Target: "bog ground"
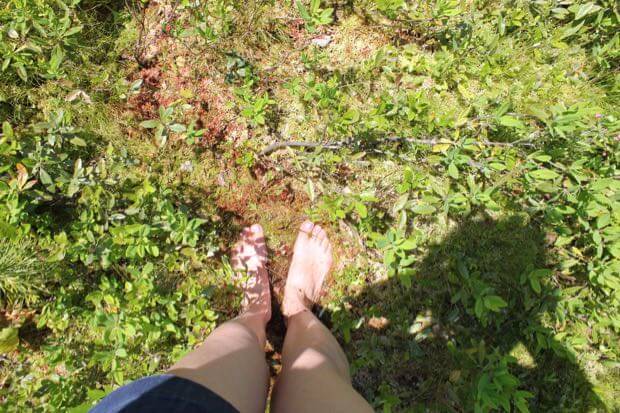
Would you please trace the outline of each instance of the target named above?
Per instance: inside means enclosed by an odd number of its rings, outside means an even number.
[[[350,359],[354,387],[380,412],[620,411],[620,386],[620,147],[620,12],[614,0],[483,1],[469,0],[234,1],[4,0],[0,10],[0,411],[84,411],[117,386],[142,376],[160,373],[238,311],[239,295],[226,257],[242,226],[257,222],[265,227],[275,299],[267,353],[273,376],[277,376],[284,325],[277,309],[297,227],[306,216],[326,227],[336,249],[335,268],[316,314],[333,330]]]

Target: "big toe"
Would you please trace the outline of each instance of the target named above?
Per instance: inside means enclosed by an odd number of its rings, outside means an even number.
[[[309,220],[306,220],[301,224],[300,229],[300,233],[299,235],[305,234],[306,236],[310,236],[315,226],[314,223]]]
[[[254,238],[263,236],[263,229],[261,225],[259,224],[254,224],[249,228],[251,233],[251,234]]]
[[[315,227],[314,223],[308,220],[306,220],[301,224],[294,248],[296,250],[301,249],[299,248],[305,249]]]

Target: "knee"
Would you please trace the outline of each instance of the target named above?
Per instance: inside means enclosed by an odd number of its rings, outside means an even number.
[[[316,343],[316,345],[311,345],[300,352],[291,363],[291,369],[298,370],[318,370],[325,369],[333,371],[345,380],[350,383],[349,366],[345,356],[341,352],[339,348],[334,348],[329,346],[325,346],[324,343]]]
[[[258,337],[256,332],[242,320],[237,319],[233,319],[219,326],[210,336],[207,340],[211,339],[220,342],[227,348],[248,347],[255,347],[259,350],[263,350],[260,347],[260,337]]]

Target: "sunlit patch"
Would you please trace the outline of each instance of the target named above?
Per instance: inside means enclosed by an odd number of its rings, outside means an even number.
[[[535,359],[527,348],[522,342],[518,342],[511,350],[509,354],[515,358],[520,366],[527,369],[533,369],[537,368],[537,364]]]
[[[422,313],[418,314],[408,330],[409,334],[414,336],[416,341],[420,342],[424,340],[433,335],[433,326],[437,323],[433,316],[433,313],[431,309],[427,309]]]

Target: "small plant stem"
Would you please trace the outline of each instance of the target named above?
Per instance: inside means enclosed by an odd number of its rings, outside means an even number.
[[[317,148],[335,150],[346,146],[351,142],[342,141],[329,143],[325,143],[301,141],[281,141],[269,145],[259,152],[259,156],[266,156],[280,149],[288,147]],[[439,144],[457,145],[462,142],[459,142],[441,139],[423,139],[396,137],[388,137],[381,140],[384,142],[403,142],[420,145],[427,145],[431,146]],[[496,142],[485,140],[479,140],[476,142],[488,146],[510,147],[521,146],[533,146],[531,139],[524,139],[511,142]]]

